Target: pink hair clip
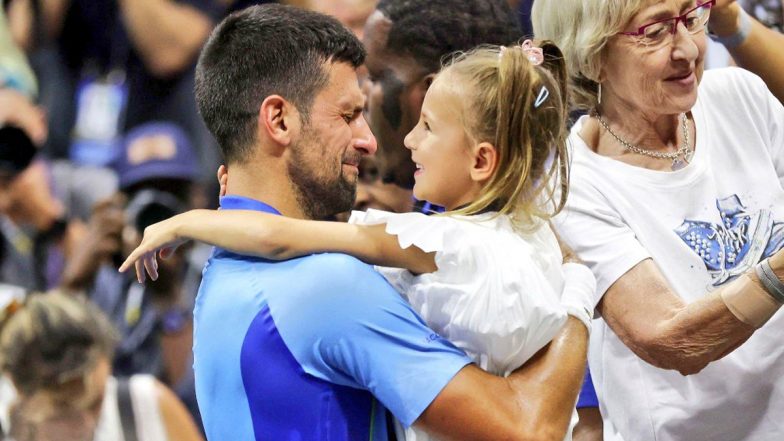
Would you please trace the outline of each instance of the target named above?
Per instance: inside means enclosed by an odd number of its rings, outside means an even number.
[[[538,47],[534,46],[533,42],[529,39],[527,39],[520,45],[523,51],[530,62],[534,65],[540,65],[544,62],[544,57],[542,49]]]

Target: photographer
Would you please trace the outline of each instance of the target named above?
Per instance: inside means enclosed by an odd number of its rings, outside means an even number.
[[[45,185],[46,181],[42,174],[46,166],[40,162],[30,167],[37,152],[37,147],[43,143],[48,135],[44,111],[33,103],[37,88],[35,80],[24,56],[13,43],[7,27],[4,11],[0,7],[0,289],[7,292],[13,286],[20,290],[45,289],[50,245],[58,245],[60,228],[55,228],[61,211]]]
[[[119,178],[120,193],[96,205],[88,225],[88,232],[80,250],[74,254],[66,268],[63,278],[63,288],[72,291],[84,291],[110,317],[122,336],[113,361],[114,371],[121,375],[149,373],[157,376],[172,387],[191,409],[195,409],[190,366],[192,339],[192,307],[205,257],[198,258],[198,249],[184,249],[160,264],[166,267],[165,276],[153,283],[139,285],[132,276],[116,272],[122,257],[139,244],[144,227],[148,225],[194,207],[195,182],[199,172],[196,156],[186,134],[177,126],[167,123],[149,123],[133,129],[126,137],[114,166]]]

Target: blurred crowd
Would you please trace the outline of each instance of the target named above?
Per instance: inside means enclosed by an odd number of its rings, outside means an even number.
[[[144,227],[190,208],[216,207],[218,190],[215,172],[221,161],[216,144],[198,115],[193,95],[195,61],[214,24],[230,12],[265,1],[221,0],[5,0],[0,15],[0,294],[4,305],[13,305],[32,293],[56,291],[90,303],[67,306],[105,315],[111,325],[95,333],[117,332],[113,340],[101,335],[93,343],[104,348],[108,371],[119,379],[148,374],[176,393],[198,425],[192,370],[192,308],[209,248],[202,246],[187,247],[165,262],[167,269],[158,281],[140,286],[132,275],[116,272],[123,257],[139,243]],[[340,0],[336,1],[295,1],[295,5],[333,14],[358,34],[376,2],[368,0]],[[2,399],[0,422],[8,428],[14,392]],[[33,369],[57,369],[43,362]],[[67,327],[48,331],[68,333]]]
[[[3,361],[3,369],[13,377],[17,392],[7,382],[0,389],[0,425],[7,428],[12,421],[17,439],[58,439],[69,426],[64,415],[75,415],[76,427],[96,427],[107,402],[95,397],[111,396],[119,403],[118,428],[129,424],[122,409],[123,389],[138,403],[152,395],[166,426],[190,427],[187,419],[193,418],[193,431],[186,427],[177,439],[200,439],[200,421],[195,399],[191,349],[193,345],[192,308],[210,248],[199,244],[180,247],[174,257],[160,262],[166,267],[157,281],[139,285],[133,274],[116,271],[125,256],[138,245],[146,226],[190,209],[217,207],[218,183],[214,174],[221,162],[215,142],[199,117],[193,95],[195,62],[214,25],[230,12],[266,1],[254,0],[4,0],[0,15],[0,305],[7,316],[27,297],[35,299],[25,317],[17,316],[2,332],[0,347],[18,358]],[[404,212],[412,210],[411,188],[380,172],[371,158],[361,164],[356,208]],[[333,15],[359,36],[377,3],[373,0],[291,0],[281,2]],[[780,0],[746,0],[739,3],[760,22],[779,31],[784,30],[784,14]],[[27,419],[46,418],[56,414],[64,420],[52,422],[50,438],[22,434]],[[530,23],[531,0],[509,2],[516,9],[524,34],[532,34]],[[49,378],[54,370],[77,379],[89,373],[91,382],[72,389],[59,375],[56,382]],[[47,353],[70,350],[69,361],[52,364]],[[715,60],[716,65],[733,63],[728,56]],[[42,321],[52,324],[44,330],[30,324]],[[45,295],[53,299],[51,305],[40,301]],[[85,347],[68,348],[75,340]],[[91,366],[85,374],[80,364]]]

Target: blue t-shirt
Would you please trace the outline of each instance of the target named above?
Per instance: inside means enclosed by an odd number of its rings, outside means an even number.
[[[194,364],[197,396],[207,436],[212,440],[387,440],[386,409],[406,425],[411,425],[459,370],[472,361],[461,351],[432,331],[391,286],[369,266],[348,255],[329,253],[277,262],[239,255],[217,248],[205,268],[195,308]],[[221,209],[247,209],[278,213],[272,207],[255,200],[228,195],[221,200]]]

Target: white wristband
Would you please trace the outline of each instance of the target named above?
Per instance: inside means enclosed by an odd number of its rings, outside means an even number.
[[[584,323],[590,333],[593,316],[596,303],[596,282],[595,277],[590,269],[585,265],[574,263],[566,263],[562,265],[565,278],[565,283],[561,298],[561,302],[568,314],[578,319]]]

